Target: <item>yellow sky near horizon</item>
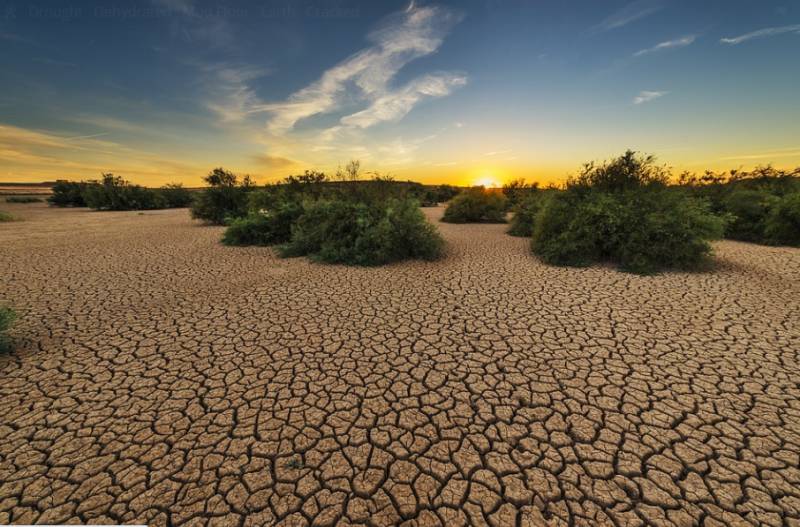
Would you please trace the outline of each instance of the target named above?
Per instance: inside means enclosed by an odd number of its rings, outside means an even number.
[[[314,169],[333,174],[339,164],[345,164],[350,158],[336,159],[336,153],[327,156],[331,161],[313,164],[284,158],[211,151],[200,149],[188,152],[154,152],[122,144],[103,136],[70,136],[59,133],[0,124],[0,183],[34,183],[59,179],[80,180],[97,179],[103,172],[112,172],[133,183],[149,186],[159,186],[169,183],[181,183],[189,187],[202,185],[202,179],[213,167],[222,166],[238,174],[251,174],[259,185],[276,181],[288,175]],[[362,168],[365,174],[377,172],[402,180],[412,180],[427,184],[452,184],[461,186],[492,182],[499,185],[520,178],[545,184],[562,182],[566,177],[577,172],[583,163],[591,160],[600,161],[623,153],[610,151],[604,154],[595,151],[584,154],[577,150],[571,153],[555,152],[544,160],[539,150],[536,154],[512,149],[474,154],[465,149],[460,160],[444,162],[433,159],[417,159],[403,164],[373,156],[362,159]],[[788,169],[800,166],[800,147],[762,150],[754,148],[734,152],[721,148],[709,149],[706,155],[698,156],[694,152],[643,150],[656,155],[660,163],[670,166],[675,174],[686,170],[694,172],[748,169],[767,164]]]

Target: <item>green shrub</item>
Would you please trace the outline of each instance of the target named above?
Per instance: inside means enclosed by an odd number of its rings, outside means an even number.
[[[764,230],[765,238],[769,243],[780,245],[800,246],[800,192],[787,194],[775,202],[764,222]]]
[[[338,200],[325,200],[305,203],[303,215],[293,225],[291,240],[281,248],[282,255],[287,257],[308,255],[318,261],[356,265],[378,265],[406,259],[417,259],[432,260],[440,256],[443,246],[443,241],[434,227],[427,222],[416,201],[409,199],[391,199],[383,203],[372,203]]]
[[[172,184],[168,184],[160,188],[158,192],[163,199],[164,204],[166,208],[184,208],[190,206],[193,200],[192,193],[177,182]]]
[[[8,203],[14,203],[23,204],[34,203],[38,203],[43,201],[41,198],[29,196],[10,196],[12,197],[7,197],[5,201]]]
[[[544,193],[539,192],[529,194],[513,208],[514,213],[507,233],[513,236],[528,237],[532,236],[535,219],[542,207],[546,198]]]
[[[304,211],[300,202],[288,201],[279,204],[268,210],[252,212],[246,217],[233,220],[227,228],[223,236],[222,242],[227,245],[245,246],[252,245],[265,246],[288,242],[291,237],[291,227]]]
[[[7,222],[16,221],[16,217],[8,213],[1,211],[0,212],[0,222]]]
[[[474,187],[463,192],[450,201],[443,216],[442,221],[452,223],[504,223],[507,207],[507,199],[502,193],[494,191],[488,191],[481,187]]]
[[[780,199],[762,190],[736,189],[728,194],[722,201],[722,210],[733,216],[726,229],[726,237],[737,240],[753,242],[765,242],[765,221],[775,203]]]
[[[248,213],[248,197],[253,188],[250,178],[246,175],[240,182],[236,175],[221,168],[216,168],[204,178],[209,186],[197,194],[191,208],[191,217],[215,224],[223,225],[237,218],[245,217]]]
[[[10,328],[16,318],[15,313],[11,308],[0,306],[0,352],[7,351],[10,347],[10,341],[7,335],[7,332]]]
[[[83,194],[87,183],[83,182],[76,182],[63,180],[59,180],[52,186],[52,192],[47,201],[52,205],[60,207],[85,207],[86,203]]]
[[[720,237],[724,231],[726,219],[710,212],[707,202],[695,199],[683,192],[675,192],[664,185],[666,178],[651,156],[641,157],[627,151],[623,156],[601,166],[587,165],[577,179],[570,180],[565,191],[556,193],[546,200],[535,218],[532,237],[532,250],[544,261],[551,264],[580,266],[600,262],[613,262],[628,272],[651,273],[664,268],[692,269],[701,264],[711,252],[710,240]]]
[[[158,191],[129,183],[122,178],[106,172],[100,181],[93,181],[86,184],[83,189],[83,197],[87,206],[96,210],[120,211],[131,210],[146,210],[166,208],[167,204],[165,199]]]
[[[517,207],[528,198],[528,197],[537,192],[539,186],[538,183],[533,183],[529,184],[522,178],[510,181],[502,186],[502,191],[508,201],[508,206],[513,209]]]

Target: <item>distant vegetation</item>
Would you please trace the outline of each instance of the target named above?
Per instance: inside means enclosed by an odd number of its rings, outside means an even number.
[[[10,340],[7,335],[7,332],[10,328],[16,318],[16,313],[11,308],[0,306],[0,352],[7,351],[10,347]]]
[[[726,174],[707,172],[701,176],[686,173],[681,175],[678,181],[678,187],[684,189],[689,195],[705,200],[715,212],[726,215],[730,219],[725,230],[725,237],[736,240],[775,245],[800,246],[800,168],[790,171],[778,170],[768,166],[756,168],[752,171],[732,171]]]
[[[16,217],[8,213],[1,211],[0,212],[0,222],[7,222],[16,221]]]
[[[8,203],[26,204],[31,203],[38,203],[43,201],[41,198],[29,196],[12,196],[8,197],[4,200]]]
[[[253,181],[249,176],[239,177],[235,174],[220,168],[216,168],[203,179],[209,185],[197,195],[191,207],[192,218],[199,219],[213,224],[224,225],[235,219],[247,216],[249,195],[255,188]]]
[[[668,187],[668,171],[656,165],[653,156],[641,156],[629,150],[620,157],[599,165],[591,163],[584,166],[578,176],[569,179],[564,190],[549,192],[544,196],[532,195],[523,207],[517,211],[518,218],[511,225],[522,234],[530,230],[533,252],[549,264],[582,266],[600,262],[614,262],[624,270],[637,273],[652,273],[666,268],[695,269],[712,253],[709,241],[724,235],[726,216],[714,214],[706,202]]]
[[[66,181],[57,181],[52,188],[53,194],[47,199],[50,204],[61,207],[89,207],[96,210],[122,211],[127,210],[144,210],[185,207],[191,203],[192,199],[191,193],[179,184],[167,185],[159,189],[152,189],[132,184],[118,176],[108,173],[102,175],[102,180],[96,180],[76,182]]]
[[[464,191],[449,202],[441,221],[452,223],[504,223],[509,204],[508,198],[501,192],[494,190],[488,190],[481,187],[474,187]]]
[[[279,245],[279,252],[283,257],[308,256],[317,261],[355,265],[379,265],[406,259],[435,259],[442,253],[443,242],[435,228],[427,222],[419,207],[419,196],[431,191],[430,199],[437,199],[450,193],[449,187],[439,187],[440,193],[416,183],[396,182],[389,177],[375,175],[369,180],[362,179],[359,162],[353,161],[332,180],[320,172],[308,172],[298,176],[290,176],[281,182],[249,193],[246,212],[239,211],[239,218],[231,219],[223,237],[223,243],[230,245]]]

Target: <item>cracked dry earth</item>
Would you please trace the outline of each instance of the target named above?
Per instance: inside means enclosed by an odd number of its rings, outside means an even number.
[[[29,205],[12,210],[28,221],[0,225],[1,302],[13,302],[23,315],[14,332],[18,349],[0,360],[0,523],[146,523],[152,525],[268,526],[273,525],[800,525],[800,281],[800,250],[726,242],[717,244],[718,265],[714,272],[637,277],[606,268],[572,269],[545,266],[529,255],[526,240],[506,236],[502,225],[438,225],[448,244],[448,257],[435,263],[416,262],[369,269],[317,265],[303,259],[279,260],[269,248],[228,248],[217,243],[222,230],[192,223],[185,210],[138,213],[97,213]],[[443,210],[425,210],[435,220]]]

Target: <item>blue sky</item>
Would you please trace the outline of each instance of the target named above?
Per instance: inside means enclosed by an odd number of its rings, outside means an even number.
[[[607,158],[630,148],[652,153],[678,170],[718,169],[769,163],[781,166],[800,166],[800,3],[793,1],[574,1],[352,2],[342,1],[270,2],[166,0],[147,2],[9,2],[0,5],[0,182],[92,178],[107,170],[148,186],[177,180],[194,185],[215,165],[253,174],[263,183],[310,167],[329,171],[355,157],[369,169],[427,182],[467,183],[486,178],[500,182],[516,177],[547,181],[561,178],[587,160]]]

